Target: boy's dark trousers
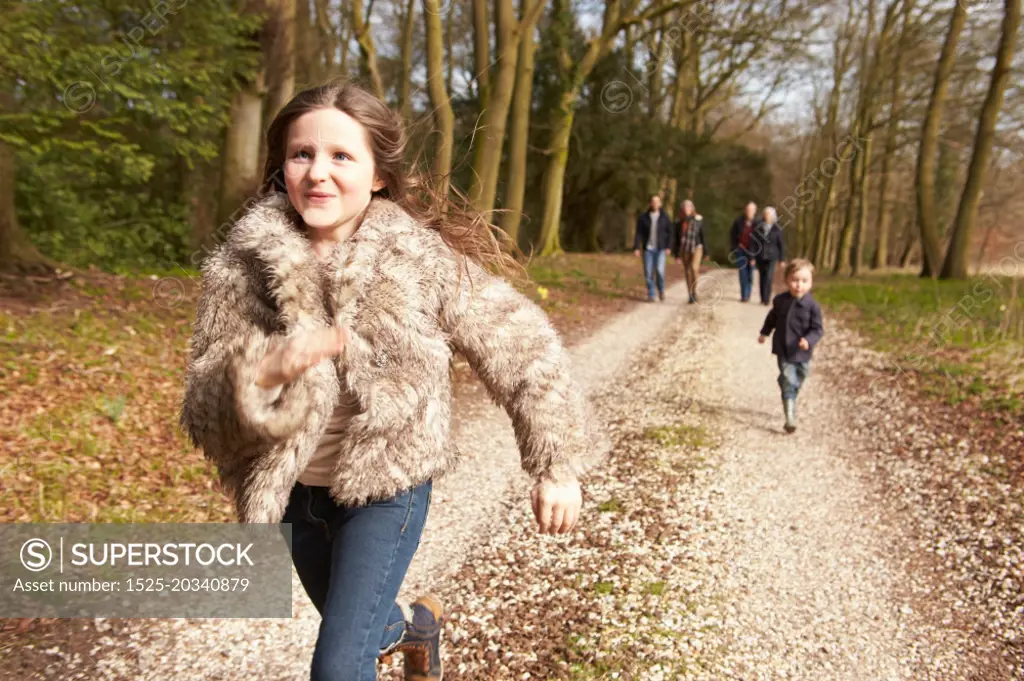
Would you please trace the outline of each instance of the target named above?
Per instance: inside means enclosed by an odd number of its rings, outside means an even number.
[[[780,373],[778,378],[778,382],[780,387],[783,400],[795,400],[802,384],[809,374],[810,362],[790,362],[780,356],[777,356],[778,365]]]

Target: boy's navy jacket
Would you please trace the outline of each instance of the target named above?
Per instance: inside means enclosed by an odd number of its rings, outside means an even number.
[[[824,334],[821,308],[809,292],[797,300],[787,291],[776,296],[760,333],[765,336],[771,335],[773,330],[777,330],[772,339],[772,352],[787,361],[797,363],[810,361],[815,346]],[[798,345],[800,338],[805,338],[809,345],[809,350],[801,350]]]

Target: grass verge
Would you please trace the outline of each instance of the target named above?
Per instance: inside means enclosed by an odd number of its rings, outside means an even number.
[[[0,522],[206,522],[231,520],[231,508],[202,452],[192,449],[177,424],[183,390],[187,348],[199,290],[199,280],[183,270],[177,275],[116,276],[92,272],[63,273],[54,279],[0,277],[0,451]],[[571,255],[534,259],[527,269],[533,280],[518,287],[545,310],[568,343],[586,335],[608,318],[644,297],[640,264],[629,255]]]
[[[964,281],[937,281],[909,275],[889,275],[851,278],[822,278],[815,282],[815,297],[833,314],[847,322],[870,340],[875,349],[887,352],[893,361],[889,371],[895,379],[916,386],[924,395],[940,399],[951,405],[971,404],[993,412],[1006,423],[1017,422],[1024,416],[1024,296],[1024,281],[1018,278],[987,276]]]

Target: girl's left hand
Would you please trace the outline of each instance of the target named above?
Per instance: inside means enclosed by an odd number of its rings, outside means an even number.
[[[580,484],[577,480],[569,483],[556,483],[549,481],[540,481],[533,489],[531,493],[532,507],[541,533],[550,534],[564,534],[570,532],[576,525],[578,521],[582,504],[582,496]]]
[[[805,351],[809,350],[809,344],[806,338],[801,338],[798,343],[798,345],[800,349]]]

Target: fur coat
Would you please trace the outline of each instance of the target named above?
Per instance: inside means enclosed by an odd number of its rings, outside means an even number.
[[[511,419],[525,471],[535,478],[565,481],[579,476],[583,462],[607,450],[606,438],[594,423],[586,399],[571,377],[568,356],[543,311],[505,282],[455,254],[435,231],[418,223],[393,202],[374,197],[356,234],[335,246],[327,259],[317,258],[302,231],[301,220],[282,193],[262,199],[246,213],[202,266],[203,285],[190,349],[181,422],[193,443],[216,465],[222,482],[234,499],[240,522],[280,523],[293,486],[317,447],[344,386],[358,399],[359,411],[349,422],[340,445],[329,493],[341,505],[360,505],[387,498],[451,470],[461,458],[452,441],[450,364],[453,349],[461,353]],[[340,356],[324,360],[281,388],[266,390],[254,384],[263,355],[292,335],[338,323],[350,329],[350,339]]]

